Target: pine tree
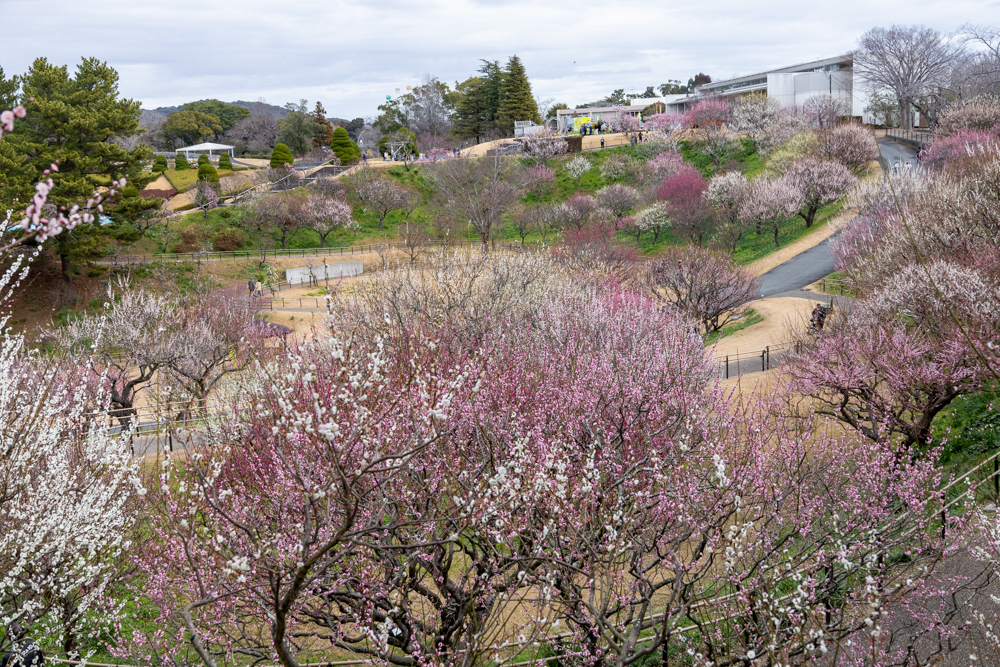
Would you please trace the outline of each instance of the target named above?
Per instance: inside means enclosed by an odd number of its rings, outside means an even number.
[[[360,159],[361,155],[360,150],[356,143],[351,140],[346,129],[342,127],[337,127],[333,132],[332,136],[331,147],[334,153],[340,160],[342,164],[350,164]]]
[[[181,153],[177,153],[175,157],[175,170],[178,171],[188,170],[192,168],[191,167],[185,156]]]
[[[219,160],[219,169],[225,169],[232,170],[233,167],[229,153],[221,153]]]
[[[71,75],[66,66],[54,66],[43,58],[36,59],[27,73],[17,78],[21,90],[20,101],[26,108],[29,120],[17,124],[13,132],[5,133],[0,145],[0,209],[15,208],[13,200],[28,201],[34,194],[36,184],[46,178],[44,171],[58,161],[59,171],[50,175],[55,183],[47,201],[57,206],[69,206],[90,196],[94,189],[96,177],[114,179],[125,177],[131,187],[142,188],[156,176],[144,171],[152,156],[152,149],[144,144],[129,151],[110,139],[117,136],[129,137],[139,133],[140,102],[119,97],[118,73],[105,63],[93,58],[84,58]],[[78,225],[71,234],[61,234],[51,242],[61,260],[64,277],[69,280],[72,263],[103,257],[112,225],[104,229],[96,222]],[[0,92],[5,98],[11,97],[10,86],[6,84]]]
[[[541,120],[525,69],[518,56],[514,55],[509,59],[504,71],[504,77],[500,90],[499,119],[498,125],[506,132],[512,132],[515,121],[530,120],[541,124]]]
[[[210,164],[210,160],[207,154],[202,153],[199,156],[197,161],[198,165]]]
[[[285,164],[294,165],[294,159],[288,146],[282,143],[277,143],[273,149],[270,164],[271,167],[279,167]]]

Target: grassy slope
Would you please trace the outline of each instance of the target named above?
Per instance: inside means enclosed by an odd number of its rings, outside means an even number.
[[[432,186],[421,172],[421,167],[415,166],[408,171],[402,165],[385,170],[390,177],[422,193],[423,201],[408,219],[400,212],[393,212],[387,217],[382,233],[378,229],[377,218],[359,207],[355,207],[355,218],[360,225],[356,232],[336,232],[328,237],[327,246],[336,247],[370,243],[381,240],[397,240],[400,227],[406,224],[417,224],[433,235],[433,214],[429,205]],[[561,203],[576,192],[593,193],[606,185],[600,174],[600,165],[612,155],[623,154],[636,156],[636,150],[627,145],[603,150],[589,151],[584,154],[594,165],[583,177],[579,184],[565,172],[565,163],[574,156],[566,156],[550,163],[556,170],[556,178],[549,192],[540,197],[529,195],[522,201],[526,205],[541,203]],[[196,228],[207,244],[218,231],[231,226],[226,209],[210,212],[207,219],[200,213],[186,217],[177,228]],[[766,231],[759,236],[750,233],[739,242],[734,256],[740,263],[751,263],[775,250],[773,237]],[[822,210],[812,228],[806,229],[801,217],[787,224],[778,238],[781,248],[821,227],[825,221],[839,210],[840,204]],[[728,167],[738,167],[752,178],[763,170],[763,162],[750,148],[747,142],[724,162]],[[684,241],[667,232],[653,244],[651,236],[644,236],[637,247],[642,255],[654,255],[667,246],[680,244]],[[712,176],[713,166],[709,159],[695,150],[686,142],[681,143],[681,152],[685,159],[708,177]],[[314,231],[302,229],[296,232],[288,241],[288,248],[319,248],[319,237]],[[512,242],[520,239],[513,229],[501,229],[497,240]],[[472,228],[461,230],[459,241],[475,242],[479,239]],[[196,176],[196,169],[179,173],[185,180],[182,185],[189,179],[192,187]],[[145,239],[138,245],[146,251],[155,251],[156,247]],[[538,234],[530,234],[525,241],[530,244],[541,242]],[[165,173],[173,184],[178,173],[171,170]],[[635,243],[633,239],[622,234],[622,241]],[[254,247],[251,239],[242,249]]]
[[[184,192],[195,187],[198,172],[196,166],[191,169],[179,171],[168,169],[162,173],[176,190],[180,192]],[[217,169],[220,178],[231,175],[236,171],[224,169]]]

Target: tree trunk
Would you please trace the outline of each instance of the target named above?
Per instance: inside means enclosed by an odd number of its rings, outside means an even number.
[[[60,256],[61,266],[61,270],[63,278],[66,282],[70,282],[71,280],[70,272],[71,268],[71,263],[67,255],[63,254]]]

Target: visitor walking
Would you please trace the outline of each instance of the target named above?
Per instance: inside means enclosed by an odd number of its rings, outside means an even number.
[[[638,134],[638,141],[641,142],[643,141],[643,135],[641,130]]]
[[[247,283],[248,288],[249,296],[252,297],[254,292],[255,286],[254,281],[252,278],[248,280],[248,285]]]
[[[604,137],[601,137],[600,141],[600,145],[601,149],[604,149],[605,145],[605,141]]]

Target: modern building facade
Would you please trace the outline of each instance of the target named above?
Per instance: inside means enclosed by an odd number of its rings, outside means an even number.
[[[562,132],[578,132],[581,125],[593,126],[603,122],[613,125],[617,122],[622,114],[635,116],[640,114],[644,106],[610,106],[606,107],[587,107],[568,109],[561,109],[557,111],[556,122],[556,130]]]
[[[662,101],[667,113],[681,114],[704,97],[716,97],[731,98],[755,92],[763,92],[780,103],[783,107],[802,106],[811,98],[821,95],[829,95],[844,100],[852,115],[866,117],[868,98],[861,86],[855,84],[852,55],[843,55],[714,82],[700,86],[693,95],[682,96],[677,95],[656,99],[633,99],[630,104],[645,107],[651,103]]]

